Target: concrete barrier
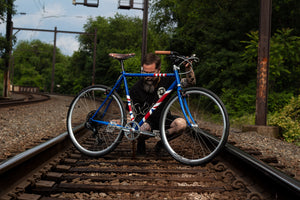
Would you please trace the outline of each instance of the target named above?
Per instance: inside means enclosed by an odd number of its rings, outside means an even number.
[[[274,126],[270,126],[254,125],[244,125],[242,128],[242,130],[243,132],[254,131],[261,135],[267,136],[270,137],[279,138],[279,128]]]

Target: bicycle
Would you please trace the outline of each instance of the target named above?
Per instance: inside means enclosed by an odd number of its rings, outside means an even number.
[[[197,62],[198,58],[194,56],[187,57],[171,51],[157,51],[154,53],[168,55],[173,62],[173,73],[127,73],[124,68],[124,61],[129,58],[135,56],[135,54],[117,54],[111,53],[109,56],[120,61],[121,69],[121,74],[112,88],[104,85],[98,85],[90,86],[82,90],[73,100],[69,108],[67,119],[67,128],[72,142],[77,149],[85,155],[98,157],[106,155],[115,149],[121,141],[124,135],[129,140],[136,140],[142,134],[152,137],[160,137],[165,149],[175,160],[188,165],[199,165],[208,162],[216,156],[224,146],[227,141],[229,130],[229,121],[227,112],[225,106],[217,95],[210,91],[203,88],[193,87],[182,89],[180,81],[180,77],[188,72],[180,72],[181,67],[188,63],[192,66],[193,62]],[[174,81],[173,83],[147,113],[141,121],[137,122],[134,115],[133,106],[130,96],[126,77],[144,77],[146,76],[173,77]],[[140,128],[146,120],[168,96],[169,99],[162,111],[160,121],[160,130],[151,132],[141,131]],[[168,136],[167,126],[170,114],[185,119],[187,128],[179,134]],[[127,103],[130,119],[127,123],[127,116],[125,107],[121,98],[117,92],[122,82],[124,83]],[[89,135],[84,138],[79,138],[73,129],[80,124],[83,125]]]

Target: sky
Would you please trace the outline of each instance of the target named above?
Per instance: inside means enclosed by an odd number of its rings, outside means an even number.
[[[118,9],[118,4],[119,0],[99,0],[99,7],[88,7],[81,5],[73,5],[71,0],[15,0],[15,5],[17,14],[13,16],[13,26],[20,28],[29,28],[53,30],[56,26],[58,30],[69,31],[84,32],[83,27],[89,17],[95,18],[96,16],[109,17],[113,17],[118,13],[123,15],[132,16],[143,17],[143,11],[135,9],[128,10]],[[78,34],[70,34],[58,33],[56,43],[57,47],[61,49],[62,53],[66,55],[71,55],[80,47],[77,38]],[[38,39],[49,44],[53,44],[54,40],[54,33],[50,32],[26,31],[22,30],[18,32],[15,29],[13,33],[17,36],[17,41],[24,40],[30,41],[36,39]],[[3,23],[0,26],[0,31],[2,35],[6,34],[5,25],[7,24]],[[136,6],[140,6],[143,1],[141,0],[136,0]],[[121,0],[121,2],[127,3],[130,0]],[[98,0],[88,0],[88,2],[94,2]],[[78,2],[83,2],[83,0],[75,0]],[[26,13],[26,15],[22,15],[21,13]]]

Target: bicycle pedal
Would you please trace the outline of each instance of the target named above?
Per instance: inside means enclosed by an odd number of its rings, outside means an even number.
[[[160,140],[161,140],[160,133],[160,131],[158,130],[153,130],[153,132],[155,139]]]

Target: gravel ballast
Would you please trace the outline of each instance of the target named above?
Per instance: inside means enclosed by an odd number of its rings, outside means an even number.
[[[0,107],[0,162],[5,160],[17,154],[35,146],[43,141],[50,139],[62,133],[66,132],[66,120],[68,108],[73,98],[74,97],[52,95],[50,100],[38,103],[26,105],[7,107],[8,108]],[[275,138],[260,135],[255,132],[242,132],[238,129],[232,129],[230,133],[229,140],[234,141],[236,146],[246,148],[253,148],[261,151],[263,156],[276,157],[279,165],[285,166],[283,171],[299,181],[300,179],[300,147]]]

